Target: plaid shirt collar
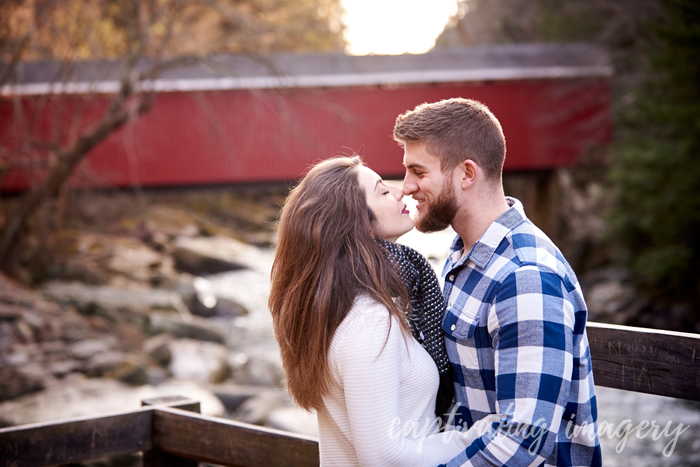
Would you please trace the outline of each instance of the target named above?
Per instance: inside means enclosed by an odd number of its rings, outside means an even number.
[[[517,199],[510,197],[505,197],[510,208],[502,214],[493,222],[472,247],[467,255],[462,256],[462,252],[464,247],[464,242],[458,234],[450,247],[450,252],[443,271],[443,276],[456,267],[460,266],[466,262],[471,260],[478,268],[485,269],[495,251],[508,233],[521,223],[527,220],[522,203]]]

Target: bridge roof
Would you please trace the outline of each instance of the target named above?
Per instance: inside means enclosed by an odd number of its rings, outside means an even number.
[[[338,53],[330,54],[277,54],[261,56],[243,55],[223,55],[197,59],[183,59],[159,74],[158,78],[141,84],[142,88],[160,91],[188,91],[309,87],[366,86],[428,83],[590,77],[607,77],[613,73],[608,58],[598,47],[584,43],[566,44],[520,44],[437,49],[425,54],[351,56]],[[0,91],[2,96],[59,93],[101,93],[116,92],[124,62],[100,60],[67,64],[54,61],[20,63]],[[144,70],[150,66],[149,62],[143,60],[137,67]],[[0,76],[4,74],[5,65],[0,65]]]

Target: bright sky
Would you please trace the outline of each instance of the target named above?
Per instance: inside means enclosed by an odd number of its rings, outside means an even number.
[[[344,22],[346,26],[346,39],[349,43],[347,52],[354,55],[382,54],[425,53],[432,48],[437,37],[442,31],[450,16],[457,13],[457,0],[341,0],[345,10]]]

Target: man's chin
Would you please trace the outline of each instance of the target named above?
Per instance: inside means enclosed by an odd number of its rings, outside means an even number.
[[[438,219],[429,217],[418,217],[414,218],[415,228],[419,231],[423,233],[430,233],[442,231],[449,227],[451,222],[444,219]]]
[[[426,233],[436,232],[444,230],[450,226],[458,210],[458,206],[451,190],[443,190],[434,202],[429,204],[427,203],[419,209],[414,220],[416,228],[421,232]]]

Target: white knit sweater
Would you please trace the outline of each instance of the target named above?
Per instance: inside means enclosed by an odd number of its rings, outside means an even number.
[[[436,433],[435,400],[438,387],[438,374],[435,364],[427,352],[410,335],[404,336],[396,319],[390,316],[386,308],[368,297],[360,296],[336,331],[331,344],[328,357],[333,386],[329,394],[324,397],[324,406],[317,411],[320,439],[320,458],[322,467],[341,466],[435,466],[448,461],[467,447],[476,436],[459,432]]]

